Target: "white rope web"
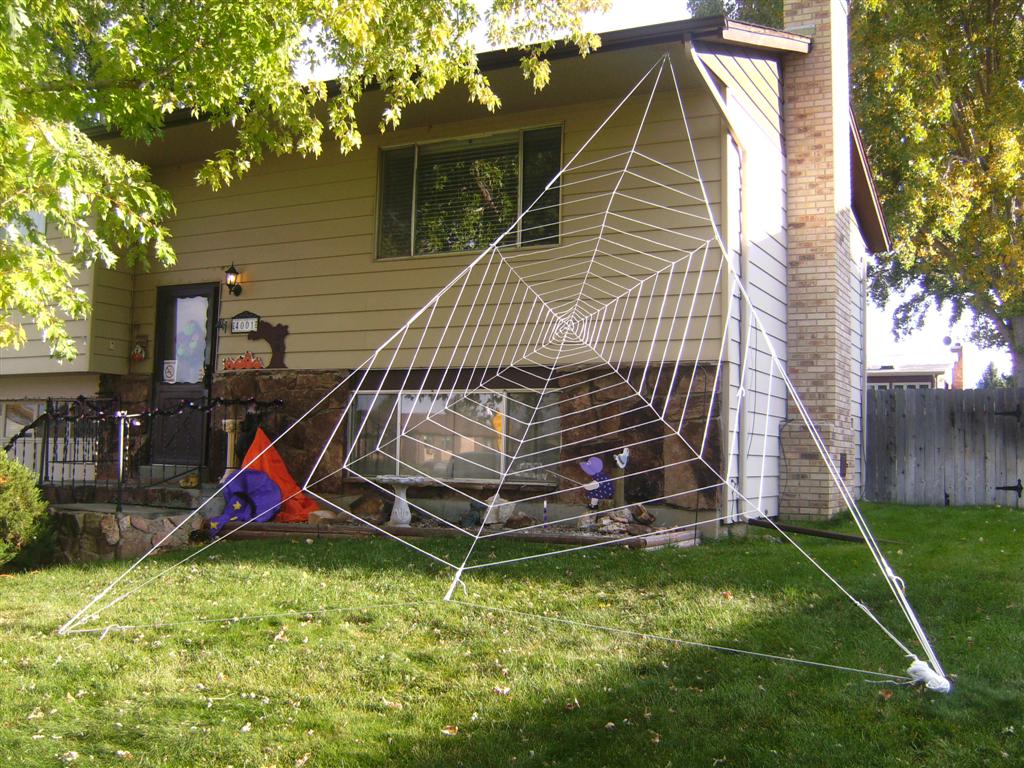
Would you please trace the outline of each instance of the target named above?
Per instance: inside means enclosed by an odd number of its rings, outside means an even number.
[[[516,220],[353,371],[277,438],[275,443],[340,392],[348,398],[301,489],[318,503],[371,528],[452,572],[443,600],[451,601],[468,573],[643,539],[648,532],[629,533],[514,557],[479,559],[476,545],[510,535],[549,530],[592,519],[583,502],[589,479],[579,467],[587,458],[630,450],[630,461],[615,481],[625,486],[624,502],[601,510],[606,515],[636,504],[703,512],[656,530],[665,535],[742,517],[773,521],[779,473],[773,445],[788,402],[794,405],[928,663],[920,662],[911,647],[783,530],[774,529],[917,664],[908,674],[880,678],[923,681],[939,690],[945,674],[893,570],[875,540],[796,391],[747,286],[739,276],[714,214],[724,185],[711,164],[702,165],[695,136],[672,60],[667,54],[654,63]],[[426,499],[409,499],[413,512],[467,542],[463,556],[452,559],[359,516],[326,490],[343,478],[358,481],[386,499],[396,499],[395,476],[417,477],[468,508],[485,491],[490,498],[478,524],[462,525]],[[102,622],[108,610],[245,527],[246,522],[155,573],[130,581],[131,575],[174,531],[111,582],[61,627],[60,632],[102,632],[129,627]],[[487,526],[505,496],[521,509],[545,512],[517,530]],[[557,619],[561,622],[776,659],[862,672],[851,668]],[[549,239],[550,218],[535,226],[533,214],[554,209],[559,235]],[[533,231],[548,244],[521,249]]]

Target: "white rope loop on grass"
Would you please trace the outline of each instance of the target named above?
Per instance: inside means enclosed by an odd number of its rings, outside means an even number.
[[[950,692],[952,688],[951,682],[946,677],[932,669],[927,662],[913,657],[913,661],[908,670],[908,674],[915,683],[923,684],[930,690],[945,694]]]

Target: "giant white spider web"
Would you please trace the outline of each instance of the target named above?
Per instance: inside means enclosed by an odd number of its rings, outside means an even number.
[[[309,419],[331,398],[344,393],[346,402],[301,489],[318,502],[435,562],[450,574],[442,599],[458,598],[457,586],[475,571],[642,539],[651,533],[630,531],[515,557],[477,558],[477,544],[527,532],[545,532],[592,519],[583,505],[587,478],[578,466],[586,458],[631,450],[631,461],[616,479],[626,490],[604,515],[639,503],[670,512],[657,534],[666,535],[743,517],[772,521],[778,504],[778,460],[773,449],[788,400],[793,403],[931,668],[910,677],[933,682],[944,674],[903,588],[864,520],[789,377],[715,219],[724,184],[715,165],[702,160],[695,136],[673,63],[666,54],[643,75],[514,222],[305,414]],[[499,495],[534,513],[534,521],[518,530],[485,525],[495,506],[487,503],[479,521],[468,526],[427,498],[409,499],[413,512],[465,541],[464,553],[456,559],[430,550],[428,539],[412,539],[358,515],[325,489],[342,478],[359,482],[389,500],[396,498],[391,476],[415,476],[463,506]],[[61,628],[61,633],[119,630],[102,618],[112,607],[247,526],[243,524],[153,575],[126,581],[162,541],[102,590]],[[790,536],[775,529],[919,666],[915,652]]]

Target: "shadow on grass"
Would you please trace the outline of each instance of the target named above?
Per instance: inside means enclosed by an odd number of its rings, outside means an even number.
[[[1019,764],[1023,753],[1007,728],[1022,729],[1020,647],[1012,639],[1019,607],[1006,616],[1007,602],[1017,598],[984,587],[985,580],[1012,569],[1012,551],[1003,569],[990,558],[952,561],[960,551],[940,524],[912,562],[914,598],[928,608],[936,641],[951,671],[964,670],[952,697],[941,697],[901,688],[889,699],[860,676],[742,658],[455,605],[429,607],[402,625],[408,635],[388,638],[389,623],[382,617],[339,616],[331,626],[357,629],[358,642],[377,643],[383,653],[403,654],[435,674],[413,704],[396,711],[381,703],[394,679],[350,667],[375,656],[339,653],[323,660],[327,673],[356,679],[354,700],[339,711],[322,695],[313,698],[286,738],[289,760],[311,753],[310,765],[496,766],[501,765],[795,765],[840,766],[909,763],[925,766]],[[806,566],[796,570],[793,552],[760,539],[714,544],[691,551],[586,553],[475,572],[466,584],[482,603],[560,615],[677,636],[696,631],[707,642],[820,658],[899,672],[904,664],[885,637]],[[439,598],[448,582],[433,564],[393,543],[379,541],[333,542],[311,546],[277,541],[229,544],[214,565],[223,575],[206,583],[200,574],[191,584],[197,590],[222,584],[238,566],[255,575],[273,572],[285,581],[323,573],[379,587],[408,582],[414,597]],[[872,564],[853,545],[828,543],[815,550],[830,562],[847,566],[848,584],[873,599],[885,596]],[[764,605],[729,624],[700,626],[700,614],[677,613],[673,603],[695,593],[707,611],[727,611],[730,599]],[[250,644],[249,661],[257,664],[278,622],[264,620],[235,639]],[[212,745],[199,764],[240,763],[236,742]],[[194,696],[169,696],[159,705],[199,720],[203,714]],[[107,564],[68,569],[88,578],[115,571]],[[534,546],[505,543],[501,557],[540,551]],[[183,642],[184,629],[157,633],[170,644]],[[428,628],[449,639],[449,646],[433,645]],[[988,644],[984,654],[973,652],[968,641]],[[469,642],[464,660],[451,648]],[[479,553],[483,562],[492,554],[486,545]],[[448,725],[459,727],[453,736],[441,732]],[[181,554],[170,554],[159,562],[173,563]]]

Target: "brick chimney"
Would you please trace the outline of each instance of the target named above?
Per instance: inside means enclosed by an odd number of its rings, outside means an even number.
[[[788,368],[794,383],[819,430],[836,466],[842,471],[855,496],[860,494],[861,471],[854,416],[861,414],[862,396],[854,384],[853,316],[856,312],[851,235],[853,228],[848,37],[848,3],[841,0],[783,0],[784,28],[813,37],[809,54],[787,56],[783,67],[784,131],[787,160],[788,257],[789,261],[788,306]],[[787,425],[782,430],[783,463],[781,514],[790,517],[831,517],[845,507],[792,401]]]
[[[964,390],[964,351],[962,343],[955,343],[950,350],[956,354],[956,359],[954,362],[952,372],[952,388],[955,390]]]

